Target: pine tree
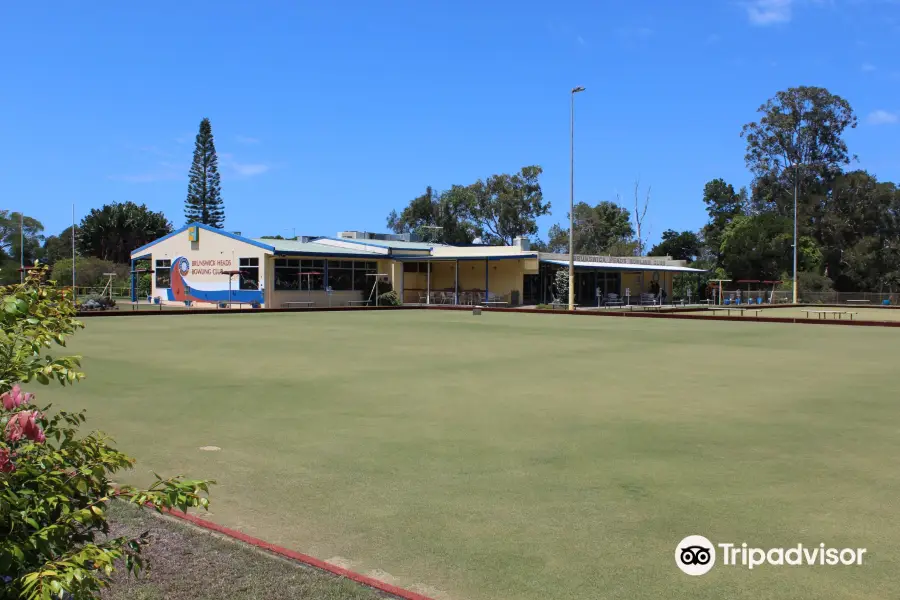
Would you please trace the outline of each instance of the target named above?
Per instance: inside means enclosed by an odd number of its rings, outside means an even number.
[[[225,218],[223,202],[220,195],[220,176],[218,172],[218,163],[211,126],[209,119],[205,117],[200,124],[199,132],[196,138],[187,197],[185,203],[185,218],[188,223],[197,222],[205,224],[218,228],[223,228]]]

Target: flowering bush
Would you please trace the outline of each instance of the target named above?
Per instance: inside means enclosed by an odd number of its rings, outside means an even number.
[[[84,326],[76,320],[72,293],[40,284],[45,271],[35,269],[24,284],[0,288],[0,532],[0,599],[93,598],[107,584],[119,558],[127,570],[136,573],[144,566],[139,553],[147,538],[107,538],[106,505],[114,498],[157,509],[208,507],[208,481],[160,477],[148,490],[113,485],[110,476],[133,465],[133,459],[111,447],[109,438],[98,432],[79,436],[79,428],[85,421],[84,413],[49,412],[50,406],[38,407],[35,394],[22,390],[21,383],[49,384],[53,379],[65,386],[83,380],[78,356],[54,358],[44,352],[56,345],[65,346],[65,339]]]

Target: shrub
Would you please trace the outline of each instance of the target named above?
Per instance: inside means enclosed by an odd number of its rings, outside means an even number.
[[[123,287],[130,287],[131,277],[129,265],[113,263],[113,262],[91,257],[76,257],[76,286],[81,287],[104,286],[108,279],[104,273],[117,273],[112,285],[118,288]],[[67,258],[55,261],[50,278],[62,286],[72,286],[72,258]]]
[[[400,306],[402,303],[400,298],[397,292],[393,291],[389,291],[378,296],[378,306]]]
[[[0,598],[94,598],[105,585],[121,558],[127,571],[137,573],[143,566],[140,553],[146,537],[107,539],[106,505],[116,497],[141,507],[170,508],[208,507],[208,481],[160,478],[145,491],[129,486],[114,487],[110,476],[133,465],[133,459],[113,448],[108,437],[96,431],[79,437],[79,428],[85,421],[84,413],[50,412],[50,406],[39,407],[33,394],[24,392],[19,383],[51,384],[52,379],[65,386],[82,380],[79,356],[51,357],[47,348],[65,344],[67,338],[84,325],[75,319],[71,292],[40,284],[46,269],[30,271],[24,284],[0,287],[0,479],[0,573],[5,577]]]

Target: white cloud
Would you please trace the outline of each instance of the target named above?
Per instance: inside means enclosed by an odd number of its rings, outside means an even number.
[[[786,23],[790,22],[792,18],[792,10],[793,0],[749,0],[745,6],[750,23],[759,26],[765,26]]]
[[[237,142],[243,144],[247,144],[251,145],[258,144],[262,141],[257,138],[246,136],[241,135],[237,135],[236,138]]]
[[[861,66],[861,70],[864,72],[873,72],[877,70],[876,66],[870,63],[863,63]]]
[[[271,168],[267,165],[259,163],[255,164],[249,163],[242,163],[232,162],[229,166],[236,173],[241,176],[249,177],[265,173]]]
[[[900,116],[896,113],[881,109],[879,109],[870,113],[867,120],[870,124],[875,125],[895,124],[900,122]]]
[[[240,177],[250,177],[262,174],[270,170],[271,166],[261,163],[245,163],[237,161],[232,153],[219,153],[220,162],[224,169],[231,172]]]

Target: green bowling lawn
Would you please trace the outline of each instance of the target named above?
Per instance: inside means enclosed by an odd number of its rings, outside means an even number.
[[[900,488],[899,331],[894,329],[603,317],[406,310],[402,311],[89,318],[69,347],[83,356],[88,379],[74,388],[39,388],[39,399],[63,408],[89,408],[89,425],[110,433],[139,463],[124,479],[148,483],[151,471],[216,479],[210,519],[259,537],[441,599],[627,599],[900,598],[900,531],[895,514]],[[675,568],[675,544],[689,534],[765,548],[790,545],[867,547],[866,562],[860,567],[760,567],[752,571],[718,565],[704,577],[688,577]]]

